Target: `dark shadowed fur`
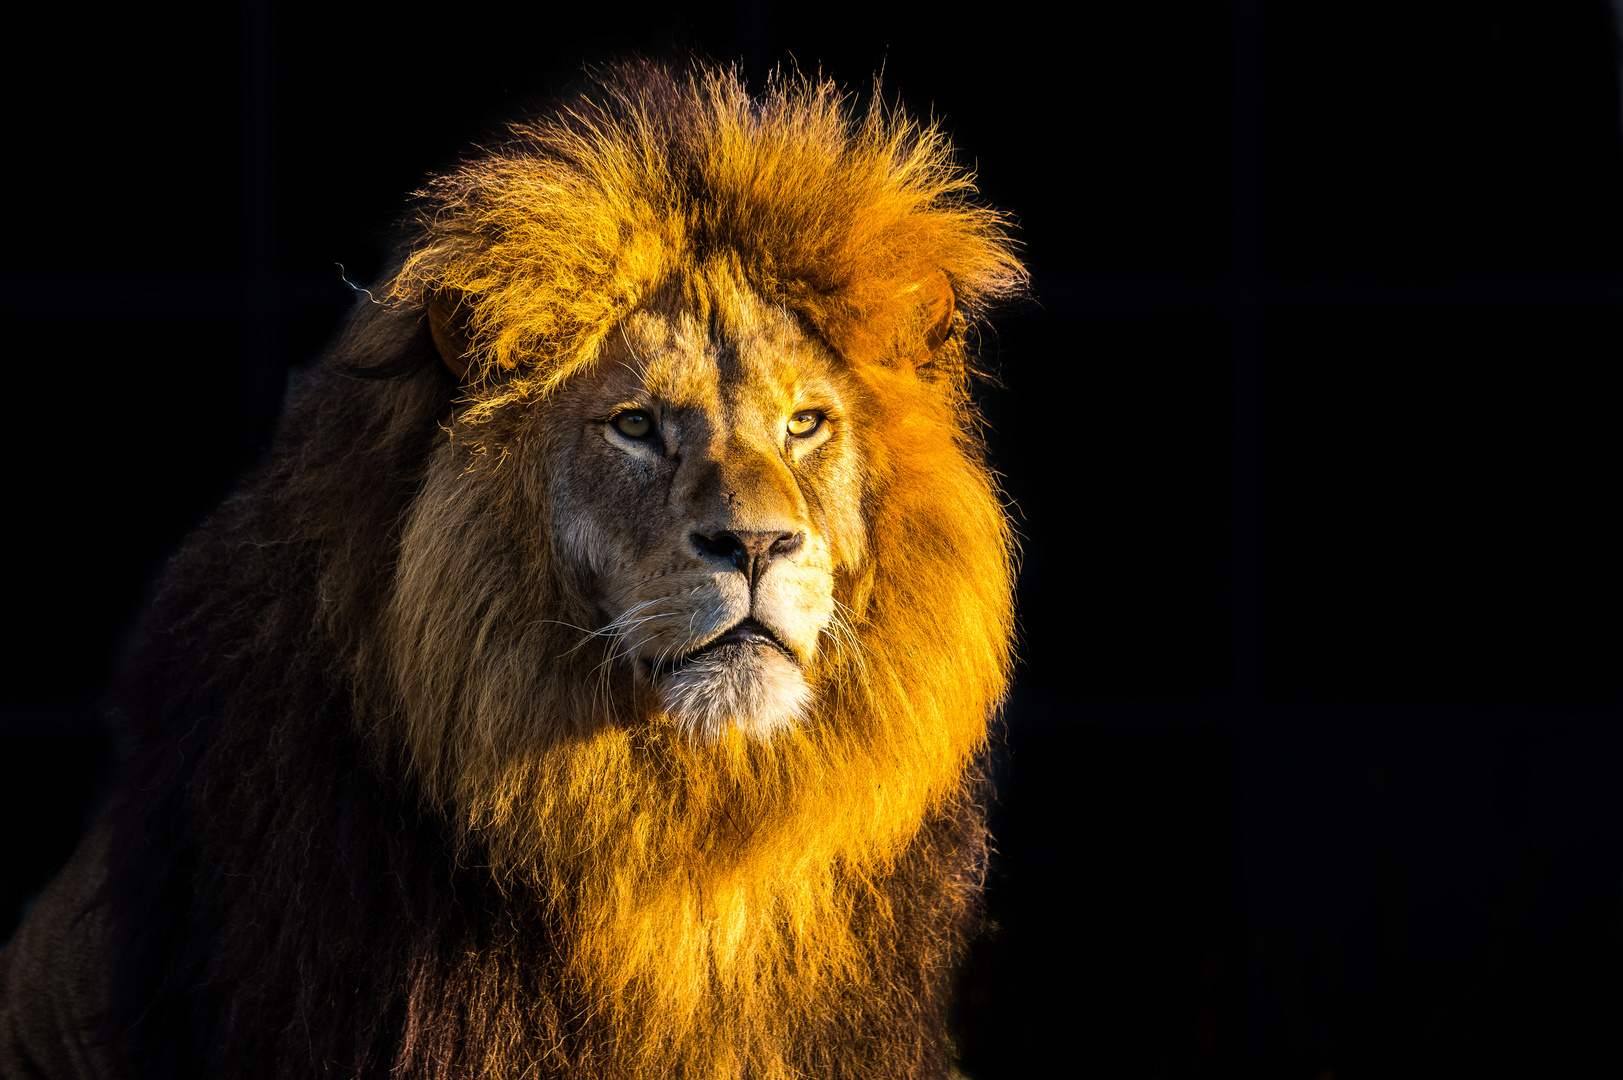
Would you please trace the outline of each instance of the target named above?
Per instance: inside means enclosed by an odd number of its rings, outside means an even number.
[[[353,724],[356,658],[390,589],[403,516],[458,389],[438,362],[425,324],[380,305],[363,304],[333,356],[292,395],[275,444],[262,468],[194,535],[169,567],[118,703],[137,748],[124,795],[108,815],[115,831],[103,900],[111,924],[109,995],[102,1029],[128,1077],[314,1076],[412,1077],[605,1075],[613,1036],[560,975],[545,898],[502,887],[438,811],[426,809],[397,761],[382,760]],[[889,967],[895,1001],[829,1001],[826,1028],[800,1043],[798,1069],[815,1077],[945,1076],[947,971],[974,913],[986,852],[983,788],[971,779],[955,802],[921,833],[884,888],[894,947],[872,961]],[[357,375],[386,362],[396,369],[387,378]]]

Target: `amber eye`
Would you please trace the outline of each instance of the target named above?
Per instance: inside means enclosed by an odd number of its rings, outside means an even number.
[[[647,437],[653,429],[653,420],[649,413],[642,410],[630,410],[617,415],[609,421],[623,434],[632,438],[639,439]]]
[[[821,425],[823,418],[820,413],[813,411],[803,411],[793,415],[787,422],[787,429],[790,435],[799,438],[805,438],[815,433]]]

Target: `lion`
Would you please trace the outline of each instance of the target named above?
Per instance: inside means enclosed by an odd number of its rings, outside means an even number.
[[[1005,219],[981,205],[943,135],[879,99],[861,112],[828,81],[781,75],[753,96],[732,71],[607,68],[591,92],[527,123],[426,186],[395,267],[326,357],[293,389],[268,458],[170,563],[114,701],[134,749],[123,791],[0,960],[0,1059],[8,1075],[678,1078],[945,1077],[954,1069],[947,1017],[952,969],[977,918],[989,846],[982,756],[1013,664],[1012,538],[968,393],[975,326],[1025,281]]]

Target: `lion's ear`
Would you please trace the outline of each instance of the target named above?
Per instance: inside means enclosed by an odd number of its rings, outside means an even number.
[[[846,357],[874,360],[915,368],[927,363],[950,336],[955,308],[954,293],[946,274],[936,269],[920,280],[905,285],[874,311],[832,330],[833,343]]]
[[[949,281],[944,273],[937,271],[923,282],[910,287],[917,297],[914,307],[914,327],[919,344],[915,348],[911,362],[916,367],[926,362],[937,352],[950,336],[955,308],[955,297]]]
[[[460,291],[443,288],[431,294],[428,303],[428,320],[433,341],[444,363],[459,381],[465,378],[473,362],[472,344],[467,325],[469,310]]]

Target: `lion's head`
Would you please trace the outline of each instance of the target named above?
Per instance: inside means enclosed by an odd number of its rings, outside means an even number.
[[[753,99],[725,73],[680,80],[645,67],[611,73],[600,91],[439,180],[425,193],[421,231],[390,291],[402,311],[419,313],[464,391],[405,522],[392,600],[377,633],[393,704],[364,718],[515,888],[533,888],[559,911],[573,973],[613,1019],[624,1054],[641,1059],[698,1039],[719,1075],[732,1075],[738,1023],[763,1025],[746,1043],[766,1055],[826,1006],[826,993],[859,993],[885,930],[884,879],[931,815],[958,796],[1008,675],[1012,621],[1009,535],[966,397],[967,336],[989,302],[1018,288],[1022,276],[996,216],[968,201],[971,188],[939,135],[877,105],[859,116],[829,86],[790,78]]]

